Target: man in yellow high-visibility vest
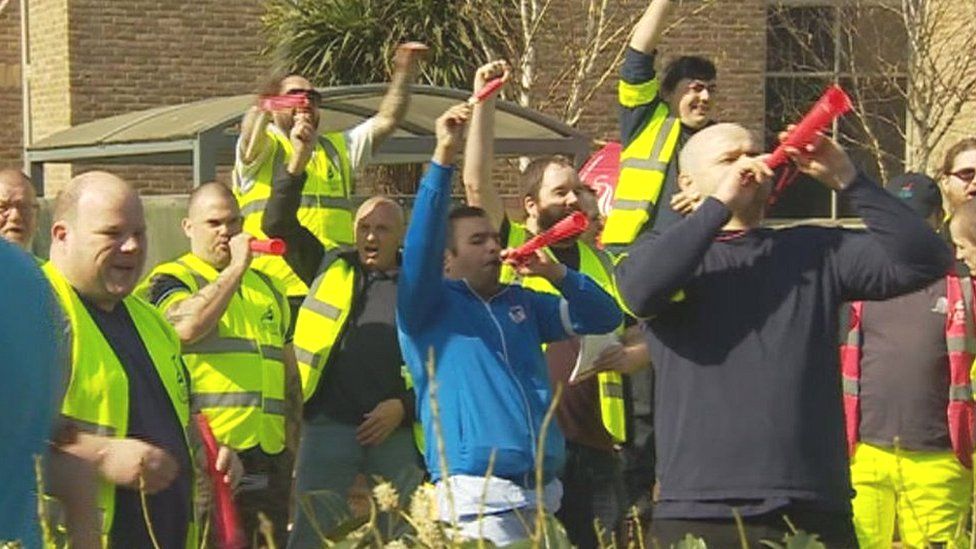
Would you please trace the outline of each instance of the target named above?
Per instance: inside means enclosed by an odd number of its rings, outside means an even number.
[[[409,101],[409,86],[415,78],[420,61],[427,49],[423,44],[410,43],[399,46],[394,61],[394,73],[388,90],[375,114],[359,125],[344,131],[322,132],[319,106],[320,96],[308,78],[295,74],[273,78],[261,91],[262,95],[299,95],[308,98],[308,107],[269,112],[253,106],[244,117],[237,152],[233,187],[244,216],[244,230],[255,237],[263,238],[262,223],[265,208],[271,192],[275,166],[297,167],[306,174],[298,216],[301,224],[310,230],[323,245],[352,244],[354,240],[352,195],[355,174],[369,162],[371,157],[394,131],[405,116]],[[281,257],[266,256],[254,259],[253,267],[266,274],[282,279],[295,312],[309,289]]]
[[[621,166],[613,203],[601,240],[613,254],[620,254],[640,235],[653,228],[660,229],[681,218],[671,207],[671,200],[679,190],[677,183],[679,150],[694,133],[712,123],[711,116],[715,89],[716,69],[712,61],[696,56],[680,56],[669,62],[659,77],[654,68],[656,49],[666,25],[667,17],[676,2],[672,0],[652,0],[636,25],[625,54],[618,90],[618,101],[620,106]]]
[[[649,359],[643,339],[632,329],[625,337],[627,344],[617,344],[606,351],[600,366],[610,371],[569,386],[570,376],[580,352],[581,338],[575,337],[550,344],[545,351],[552,383],[567,385],[556,411],[558,423],[566,438],[566,466],[561,478],[564,490],[562,505],[557,515],[563,521],[573,543],[581,547],[598,546],[593,524],[597,518],[606,530],[613,531],[624,516],[627,506],[618,446],[626,440],[623,380],[620,373],[643,367]],[[474,107],[464,161],[464,182],[469,205],[483,208],[501,237],[503,247],[516,247],[576,211],[582,210],[584,187],[570,161],[558,155],[532,160],[521,176],[523,208],[527,217],[524,224],[508,220],[497,186],[492,181],[495,99],[491,98]],[[558,262],[591,278],[611,295],[616,295],[612,275],[612,263],[607,253],[579,240],[553,244],[545,252]],[[557,289],[540,276],[519,277],[511,266],[501,268],[501,281],[552,294],[558,293]],[[508,64],[497,60],[482,67],[476,73],[474,87],[475,93],[494,77],[508,77]],[[617,332],[625,334],[622,325]]]
[[[231,191],[221,183],[211,182],[196,188],[190,196],[183,228],[190,241],[191,251],[178,259],[156,266],[139,292],[160,310],[172,324],[183,345],[182,353],[191,376],[191,404],[208,418],[217,440],[239,452],[246,474],[236,496],[246,539],[260,538],[258,512],[263,512],[272,524],[276,544],[283,546],[286,540],[293,454],[286,451],[286,431],[297,439],[297,428],[286,429],[286,417],[297,418],[297,411],[288,415],[287,408],[298,408],[297,372],[290,344],[286,344],[290,311],[280,283],[250,268],[252,253],[249,248],[251,236],[243,232],[240,210]],[[208,507],[202,498],[198,503],[198,515],[205,516]],[[295,380],[288,393],[286,379]],[[298,440],[290,440],[288,446],[294,449]]]
[[[95,468],[99,475],[97,510],[102,541],[112,547],[150,547],[154,538],[163,548],[197,548],[197,531],[191,510],[193,478],[188,374],[180,356],[180,343],[174,331],[151,305],[132,294],[144,265],[146,252],[146,224],[139,196],[126,182],[106,172],[90,172],[74,178],[57,199],[51,232],[51,261],[43,267],[70,327],[69,343],[71,372],[61,410],[62,421],[72,430],[54,442],[60,451],[77,457]],[[238,478],[241,466],[233,451],[222,446],[218,458],[218,469]]]
[[[0,237],[16,245],[26,251],[30,251],[31,244],[37,228],[37,216],[39,207],[35,191],[28,177],[18,170],[12,169],[2,169],[0,173]]]

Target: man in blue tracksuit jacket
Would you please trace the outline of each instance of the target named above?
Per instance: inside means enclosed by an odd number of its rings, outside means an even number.
[[[550,261],[542,253],[517,267],[521,274],[545,277],[563,293],[561,298],[497,282],[503,254],[497,232],[481,208],[459,207],[449,214],[453,157],[460,147],[470,107],[458,104],[437,120],[437,144],[430,168],[421,182],[405,242],[397,302],[397,324],[403,355],[414,382],[419,416],[424,429],[426,463],[439,492],[441,520],[455,523],[464,537],[488,539],[500,546],[528,536],[522,521],[533,524],[536,451],[544,418],[553,396],[541,345],[578,334],[608,333],[623,320],[614,299],[587,277]],[[564,441],[554,421],[548,426],[542,452],[543,481],[547,512],[556,511],[562,490],[556,478],[563,464]],[[446,464],[440,461],[430,391],[434,381]],[[431,380],[426,368],[430,357],[435,374]]]

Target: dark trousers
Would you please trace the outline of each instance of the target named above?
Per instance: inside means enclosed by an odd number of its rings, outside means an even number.
[[[802,530],[809,534],[817,534],[821,542],[830,549],[856,549],[858,544],[851,515],[815,511],[790,506],[765,514],[752,517],[743,517],[746,539],[751,547],[762,547],[761,541],[766,540],[781,544],[785,535],[793,532],[783,517],[787,517],[797,530]],[[742,547],[735,519],[657,519],[652,522],[646,535],[649,539],[648,546],[668,547],[679,542],[689,533],[704,540],[709,549],[738,549]]]
[[[600,546],[596,537],[594,520],[598,520],[604,533],[604,545],[608,545],[612,534],[617,532],[626,510],[626,495],[619,453],[612,450],[606,451],[566,442],[566,463],[561,480],[564,490],[560,509],[555,516],[563,523],[572,544],[582,549],[588,549]]]
[[[258,512],[263,513],[271,524],[274,542],[277,547],[284,547],[287,541],[288,513],[293,465],[293,458],[287,449],[275,455],[267,455],[259,447],[237,452],[244,469],[244,476],[234,496],[234,500],[245,537],[248,541],[248,547],[267,547],[264,536],[261,532]],[[209,486],[198,486],[198,516],[211,518],[213,511],[209,496]],[[216,532],[212,522],[209,528],[209,547],[216,547]],[[202,532],[203,522],[200,526]]]

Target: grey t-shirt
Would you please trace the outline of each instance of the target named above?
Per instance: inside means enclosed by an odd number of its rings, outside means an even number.
[[[945,332],[947,308],[945,278],[924,289],[881,302],[865,302],[862,315],[863,352],[861,363],[860,422],[859,437],[862,441],[893,448],[893,439],[899,436],[901,449],[924,451],[938,451],[951,449],[947,423],[949,371]]]

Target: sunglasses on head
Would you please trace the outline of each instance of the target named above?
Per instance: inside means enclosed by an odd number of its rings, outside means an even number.
[[[976,168],[965,168],[954,172],[950,172],[949,176],[950,175],[955,177],[967,183],[972,182],[976,176]]]
[[[313,89],[293,89],[285,92],[285,95],[302,95],[306,97],[310,103],[317,105],[320,103],[322,97],[320,93]]]

